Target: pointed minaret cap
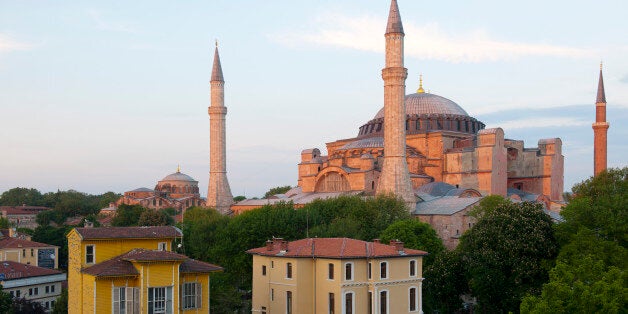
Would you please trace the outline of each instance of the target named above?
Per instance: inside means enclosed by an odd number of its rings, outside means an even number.
[[[389,13],[387,26],[386,30],[386,34],[393,33],[399,33],[404,34],[402,22],[400,16],[398,5],[396,0],[392,0]]]
[[[606,103],[604,87],[602,69],[602,63],[600,63],[600,69],[598,87],[597,94],[596,103]]]
[[[219,55],[218,48],[218,43],[216,40],[216,46],[215,50],[214,59],[211,77],[211,81],[224,81]]]

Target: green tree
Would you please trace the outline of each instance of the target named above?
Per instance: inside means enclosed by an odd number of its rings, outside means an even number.
[[[510,311],[518,311],[521,300],[527,293],[539,294],[542,284],[548,280],[548,263],[556,257],[558,246],[553,234],[552,223],[548,215],[543,212],[541,205],[526,202],[520,203],[505,202],[501,204],[494,210],[485,211],[481,216],[476,225],[462,236],[459,247],[464,262],[470,289],[473,296],[477,297],[480,312],[493,313],[502,313]]]
[[[425,279],[423,284],[424,290],[424,313],[457,313],[462,307],[462,300],[460,296],[469,292],[468,283],[465,277],[466,270],[462,255],[457,249],[453,251],[446,251],[436,256],[435,261],[430,266],[426,267],[423,275]]]
[[[68,291],[67,289],[63,289],[61,295],[56,299],[55,304],[52,311],[53,314],[67,314],[68,312]]]
[[[46,312],[42,304],[36,301],[32,300],[28,300],[24,298],[17,298],[13,300],[12,309],[9,313],[16,314],[45,314]]]
[[[246,199],[246,197],[241,195],[237,196],[236,196],[233,198],[234,202],[239,202]]]
[[[380,239],[385,243],[395,239],[399,240],[404,242],[404,246],[408,248],[417,249],[426,251],[430,254],[423,258],[424,262],[424,267],[431,265],[436,257],[445,250],[442,241],[438,236],[436,232],[429,224],[421,222],[417,219],[407,219],[403,220],[399,220],[389,225],[380,235]]]
[[[6,229],[11,227],[11,224],[8,219],[4,217],[0,217],[0,229]]]
[[[112,226],[120,226],[118,227],[127,226],[137,226],[142,213],[147,209],[139,205],[132,205],[122,204],[118,206],[115,215],[111,222]]]
[[[32,241],[39,242],[59,246],[59,253],[58,260],[59,268],[66,269],[67,265],[68,257],[68,247],[66,235],[74,227],[68,226],[55,227],[46,225],[46,226],[41,225],[36,228],[32,237]]]
[[[282,186],[271,188],[270,190],[265,193],[264,198],[266,199],[276,194],[282,194],[288,192],[292,187],[288,185],[286,186]]]
[[[0,285],[0,313],[11,313],[12,307],[12,302],[13,302],[12,298],[10,294],[4,291],[2,285]]]
[[[4,192],[0,196],[0,205],[9,206],[19,206],[24,205],[35,206],[39,206],[43,205],[43,197],[41,193],[36,189],[32,188],[25,188],[17,187]]]
[[[560,212],[566,221],[556,226],[557,236],[563,244],[555,266],[550,273],[550,281],[543,286],[541,295],[529,295],[524,298],[520,308],[523,313],[544,313],[550,310],[555,313],[626,313],[628,306],[628,276],[625,271],[628,267],[628,251],[626,244],[628,217],[628,167],[621,169],[611,169],[574,186],[571,202]]]
[[[141,214],[136,225],[141,226],[165,226],[174,224],[174,220],[169,214],[162,210],[147,209]]]

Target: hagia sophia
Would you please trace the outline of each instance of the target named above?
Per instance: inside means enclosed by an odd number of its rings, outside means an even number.
[[[564,178],[564,161],[561,138],[553,137],[540,139],[530,148],[521,140],[507,138],[502,128],[485,128],[485,124],[469,114],[459,104],[448,98],[425,91],[421,80],[415,93],[406,94],[407,70],[404,66],[404,32],[400,14],[396,0],[392,0],[385,32],[385,66],[381,73],[384,83],[384,99],[382,108],[373,108],[374,118],[357,127],[357,136],[326,143],[326,153],[319,148],[308,148],[301,151],[296,187],[284,194],[279,194],[266,199],[247,199],[234,204],[227,177],[225,144],[226,140],[224,92],[224,79],[217,46],[215,50],[211,82],[211,104],[208,110],[210,118],[210,171],[207,201],[200,198],[197,181],[178,171],[160,180],[154,190],[142,189],[126,192],[118,202],[128,204],[135,203],[152,208],[173,207],[184,209],[196,205],[213,207],[225,214],[238,214],[244,211],[279,202],[292,202],[298,207],[317,199],[348,195],[372,196],[382,193],[392,193],[403,199],[414,216],[422,221],[431,223],[448,248],[455,247],[461,234],[473,225],[474,219],[466,214],[485,196],[495,194],[517,201],[542,202],[547,213],[554,219],[561,219],[558,214],[563,205]],[[593,125],[595,136],[595,174],[606,168],[606,134],[608,127],[601,67],[596,105],[596,121]]]

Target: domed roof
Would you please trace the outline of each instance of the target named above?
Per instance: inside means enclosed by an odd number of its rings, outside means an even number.
[[[454,102],[446,98],[433,94],[422,92],[411,94],[405,96],[406,115],[418,114],[416,115],[425,114],[447,114],[465,116],[469,116],[467,112]],[[384,117],[384,107],[376,114],[375,119]]]
[[[160,181],[179,181],[198,182],[195,180],[191,177],[185,174],[178,171],[175,173],[173,173],[165,177]]]

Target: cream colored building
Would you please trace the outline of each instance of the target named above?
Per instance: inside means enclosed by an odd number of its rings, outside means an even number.
[[[253,290],[252,309],[253,313],[284,313],[291,314],[326,313],[342,314],[369,313],[386,314],[409,313],[422,313],[422,258],[427,252],[404,248],[402,242],[395,241],[388,245],[376,241],[370,242],[346,238],[308,238],[290,242],[280,239],[269,240],[266,246],[249,250],[248,253],[253,255]]]
[[[40,303],[46,312],[50,312],[54,306],[57,298],[61,295],[63,283],[66,281],[66,274],[56,270],[45,268],[9,261],[5,261],[0,264],[0,283],[4,292],[8,293],[14,298],[23,298],[31,301]]]

